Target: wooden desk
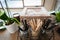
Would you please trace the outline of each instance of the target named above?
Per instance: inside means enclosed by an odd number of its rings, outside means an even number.
[[[17,40],[17,32],[13,34],[11,34],[7,31],[9,30],[3,30],[5,31],[0,31],[0,40]]]

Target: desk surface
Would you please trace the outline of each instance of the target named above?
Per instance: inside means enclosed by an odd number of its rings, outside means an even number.
[[[13,34],[10,34],[8,31],[8,30],[1,31],[0,29],[0,40],[17,40],[17,32]]]

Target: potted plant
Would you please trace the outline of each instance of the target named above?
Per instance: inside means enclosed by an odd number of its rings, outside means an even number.
[[[6,26],[5,26],[10,33],[13,33],[16,32],[18,30],[18,27],[17,27],[18,25],[17,24],[20,24],[19,21],[16,18],[10,18],[10,17],[8,17],[4,11],[0,11],[0,19],[4,20]],[[18,23],[16,24],[16,23]]]
[[[60,20],[60,11],[57,11],[56,14],[56,20],[59,24]]]

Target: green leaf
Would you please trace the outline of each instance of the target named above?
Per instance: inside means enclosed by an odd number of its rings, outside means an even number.
[[[0,11],[0,19],[5,20],[9,19],[8,18],[8,17],[4,11]]]
[[[56,12],[56,18],[57,22],[60,22],[60,11]]]
[[[0,27],[3,26],[3,22],[0,22]]]
[[[1,10],[0,12],[0,16],[2,16],[4,13],[5,12]]]
[[[21,24],[20,23],[16,18],[12,18],[14,22],[16,22],[17,24]]]

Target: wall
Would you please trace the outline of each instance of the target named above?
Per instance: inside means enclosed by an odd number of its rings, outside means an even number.
[[[54,10],[55,6],[56,0],[45,0],[45,2],[44,7],[49,11]]]
[[[58,10],[60,6],[60,0],[57,0],[56,6],[55,10]]]

